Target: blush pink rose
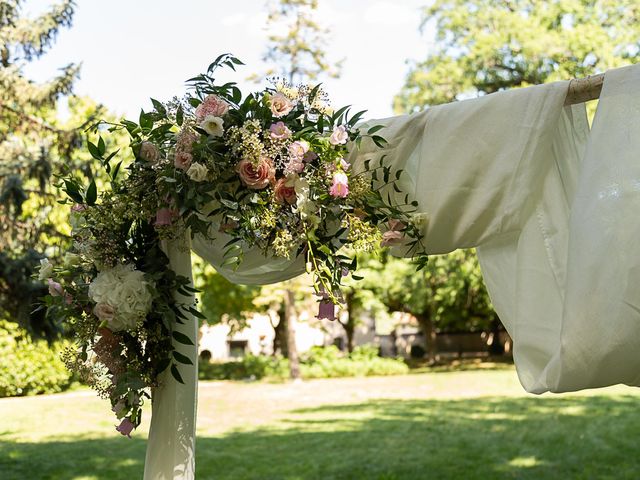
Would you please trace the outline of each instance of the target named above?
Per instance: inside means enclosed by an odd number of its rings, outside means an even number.
[[[330,195],[336,198],[340,197],[343,198],[347,196],[349,192],[348,183],[348,178],[346,174],[342,172],[338,172],[333,175],[333,183],[329,191]]]
[[[199,123],[203,121],[208,116],[221,117],[227,113],[230,105],[224,100],[216,95],[208,95],[196,109],[195,112],[196,118]]]
[[[236,166],[236,170],[242,183],[250,189],[263,189],[275,182],[275,169],[272,159],[265,157],[261,157],[257,167],[251,161],[244,159],[239,162]]]
[[[288,179],[282,178],[276,182],[274,189],[274,197],[276,202],[281,203],[285,203],[292,204],[296,202],[296,194],[294,186],[288,184]]]
[[[270,95],[270,107],[273,115],[278,118],[282,117],[288,114],[292,110],[294,105],[293,102],[282,93],[278,92]]]
[[[175,153],[174,166],[177,168],[185,171],[189,169],[193,160],[192,154],[184,151],[180,151]]]

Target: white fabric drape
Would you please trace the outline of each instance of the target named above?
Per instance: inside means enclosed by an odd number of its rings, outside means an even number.
[[[514,341],[514,357],[519,378],[527,392],[571,391],[620,383],[640,385],[640,226],[640,65],[607,72],[592,130],[588,126],[584,105],[563,107],[568,81],[498,93],[479,98],[430,108],[421,113],[368,122],[387,126],[380,132],[390,143],[381,151],[366,141],[350,158],[354,169],[362,168],[363,161],[386,155],[386,162],[405,170],[401,188],[418,200],[427,220],[423,231],[429,254],[440,254],[476,246],[489,292],[497,312]],[[155,395],[145,479],[193,478],[196,367],[191,369],[185,386],[177,385],[169,375]],[[290,278],[304,272],[303,260],[281,261],[263,258],[259,252],[247,252],[238,270],[222,266],[225,237],[222,233],[214,243],[195,237],[192,248],[234,283],[270,283]],[[175,247],[168,250],[172,263],[180,274],[190,273],[189,255]],[[196,361],[196,349],[178,347]],[[185,332],[195,336],[195,322]]]
[[[169,480],[173,479],[190,480],[195,479],[195,433],[197,401],[198,321],[191,315],[185,312],[186,319],[183,324],[176,324],[175,330],[186,335],[193,341],[194,345],[185,345],[174,340],[175,349],[193,361],[193,365],[178,364],[180,374],[185,384],[178,383],[173,377],[168,369],[159,377],[160,386],[152,392],[152,415],[145,461],[144,480]],[[171,269],[177,274],[192,279],[191,268],[189,235],[185,235],[182,239],[163,243],[163,250],[168,256]],[[194,296],[184,296],[176,293],[176,300],[187,305],[194,305]]]

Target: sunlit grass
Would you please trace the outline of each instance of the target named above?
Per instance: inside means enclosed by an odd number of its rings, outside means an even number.
[[[637,478],[640,462],[636,455],[640,418],[637,413],[640,397],[634,388],[618,387],[570,395],[529,396],[523,393],[513,370],[500,369],[369,378],[318,380],[299,384],[203,383],[200,392],[197,457],[197,479],[301,479],[492,479],[496,478],[563,479]],[[0,400],[0,476],[1,480],[26,479],[136,479],[142,477],[147,423],[131,441],[117,436],[107,406],[86,390],[64,395]]]

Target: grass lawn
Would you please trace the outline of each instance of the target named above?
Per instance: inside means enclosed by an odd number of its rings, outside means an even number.
[[[640,432],[639,391],[624,386],[569,395],[530,396],[523,392],[512,369],[494,370],[448,371],[393,377],[317,380],[294,384],[202,382],[200,392],[197,453],[197,479],[266,479],[298,480],[317,479],[372,479],[376,480],[417,479],[639,479],[638,437]],[[117,435],[105,402],[96,399],[91,391],[81,390],[67,394],[0,400],[0,480],[75,479],[142,479],[147,424],[130,440]]]

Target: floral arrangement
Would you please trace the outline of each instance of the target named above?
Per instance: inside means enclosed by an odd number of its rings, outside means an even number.
[[[313,275],[315,291],[319,298],[319,317],[333,319],[336,305],[341,303],[340,282],[357,269],[357,252],[373,250],[379,246],[404,245],[421,268],[426,263],[419,216],[413,215],[416,205],[405,196],[401,204],[391,202],[400,192],[397,182],[403,173],[384,164],[384,157],[376,162],[367,159],[357,170],[346,160],[350,147],[367,139],[382,148],[386,141],[376,133],[383,127],[375,125],[362,132],[357,125],[364,112],[349,117],[348,106],[332,112],[321,87],[293,86],[275,80],[272,87],[244,97],[235,83],[217,84],[213,76],[219,67],[234,68],[243,63],[231,55],[220,55],[204,73],[190,80],[191,92],[183,98],[163,103],[152,99],[154,111],[141,113],[139,122],[99,123],[92,128],[99,140],[88,143],[89,153],[105,167],[109,182],[100,193],[94,180],[86,187],[72,174],[61,179],[61,186],[73,204],[70,220],[73,230],[73,248],[59,267],[43,260],[39,278],[48,281],[50,295],[44,300],[51,315],[64,319],[74,332],[78,347],[66,351],[64,361],[109,400],[120,423],[116,430],[126,436],[141,423],[141,406],[150,396],[149,389],[158,385],[158,375],[168,368],[177,382],[182,382],[179,366],[195,361],[174,350],[173,341],[193,345],[192,340],[173,329],[192,315],[203,318],[193,305],[180,304],[174,293],[188,295],[195,292],[187,279],[172,272],[160,243],[164,240],[178,239],[187,234],[228,238],[224,264],[237,267],[248,249],[258,249],[267,257],[304,257],[307,271]],[[134,158],[123,176],[118,151],[107,153],[105,140],[99,135],[107,129],[127,131]]]

